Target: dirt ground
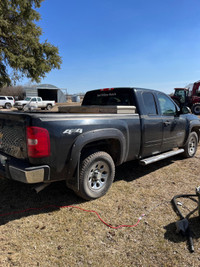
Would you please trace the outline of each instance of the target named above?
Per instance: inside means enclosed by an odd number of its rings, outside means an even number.
[[[200,221],[197,210],[190,217],[189,221],[193,232],[195,253],[190,253],[186,237],[176,233],[175,223],[180,219],[175,213],[171,204],[172,198],[178,194],[195,194],[195,188],[200,185],[199,165],[200,159],[200,146],[196,155],[193,159],[183,159],[180,155],[145,167],[139,165],[135,162],[130,162],[117,167],[115,181],[107,194],[102,198],[92,201],[84,201],[78,197],[70,190],[66,188],[64,182],[54,183],[37,194],[30,185],[23,184],[6,180],[0,180],[0,266],[200,266]],[[122,228],[115,230],[108,227],[99,220],[96,214],[69,207],[69,205],[89,210],[95,210],[108,223],[114,226],[125,224],[134,225],[141,215],[146,214],[136,227],[129,228]],[[197,203],[190,199],[180,199],[181,209],[185,216],[197,208]]]

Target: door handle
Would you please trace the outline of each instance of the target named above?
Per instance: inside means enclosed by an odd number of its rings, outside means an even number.
[[[170,125],[172,123],[168,121],[165,121],[164,123],[164,127],[165,125],[166,127]]]

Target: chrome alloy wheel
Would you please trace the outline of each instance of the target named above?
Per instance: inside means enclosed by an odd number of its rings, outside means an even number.
[[[197,138],[194,137],[190,138],[188,146],[188,151],[190,155],[191,155],[195,154],[197,146],[196,139]]]
[[[96,199],[105,195],[108,190],[110,187],[114,179],[115,173],[115,166],[114,162],[112,158],[107,152],[103,151],[95,151],[97,152],[92,152],[82,160],[80,165],[79,180],[79,189],[76,193],[83,198],[87,200]]]
[[[108,166],[106,162],[102,161],[98,161],[91,166],[88,177],[88,185],[91,190],[101,190],[106,184],[108,178],[110,174],[109,166]]]

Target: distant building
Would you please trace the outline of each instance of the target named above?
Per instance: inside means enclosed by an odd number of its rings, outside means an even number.
[[[24,87],[25,95],[25,96],[34,97],[38,97],[36,96],[42,97],[43,100],[53,100],[57,103],[62,103],[66,102],[66,97],[64,93],[57,87],[53,85],[49,84],[39,84],[41,85],[37,85],[29,87]]]

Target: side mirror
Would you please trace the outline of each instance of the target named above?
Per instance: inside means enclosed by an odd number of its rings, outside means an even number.
[[[187,114],[192,113],[190,108],[186,106],[182,107],[181,110],[182,114]]]

